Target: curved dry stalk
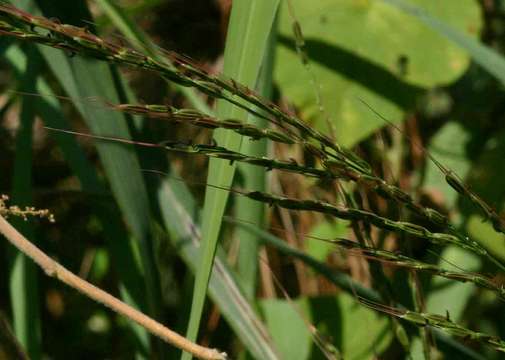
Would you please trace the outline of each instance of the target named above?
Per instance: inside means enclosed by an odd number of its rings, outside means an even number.
[[[227,359],[226,353],[199,345],[188,340],[182,336],[130,306],[97,287],[77,276],[49,257],[37,247],[28,240],[0,215],[0,233],[4,235],[10,242],[24,254],[30,258],[42,268],[48,276],[56,278],[66,284],[82,293],[92,299],[106,306],[140,325],[150,332],[154,335],[184,351],[188,352],[198,358],[212,360],[223,360]]]

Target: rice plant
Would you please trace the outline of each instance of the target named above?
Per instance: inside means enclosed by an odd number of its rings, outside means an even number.
[[[16,116],[14,136],[5,131],[6,147],[12,154],[10,181],[0,191],[10,195],[12,206],[5,206],[6,194],[0,200],[0,231],[18,250],[5,245],[5,297],[0,304],[7,320],[0,328],[6,357],[64,357],[69,341],[85,357],[191,358],[222,359],[248,356],[256,359],[498,358],[505,349],[500,309],[505,292],[502,282],[505,261],[499,168],[493,165],[500,153],[502,125],[469,126],[465,108],[456,106],[457,96],[470,103],[467,82],[491,92],[503,78],[495,71],[505,63],[498,52],[478,41],[482,13],[499,18],[501,7],[468,0],[457,6],[429,0],[404,2],[399,0],[347,1],[335,4],[320,0],[322,11],[301,1],[234,1],[229,9],[223,1],[221,12],[227,26],[222,72],[211,69],[176,50],[163,50],[114,2],[102,0],[91,3],[95,21],[84,1],[71,8],[44,1],[0,3],[0,37],[6,73],[17,79],[7,83],[1,112],[6,125],[9,117]],[[388,38],[384,31],[409,19],[399,36]],[[47,157],[62,173],[38,174],[38,160],[48,173]],[[161,4],[147,2],[145,11],[126,1],[126,9],[141,13]],[[327,35],[333,25],[355,40]],[[501,95],[485,108],[497,117]],[[144,83],[162,88],[144,96],[141,91]],[[41,278],[30,258],[55,280]],[[423,38],[425,53],[408,43]],[[118,28],[121,34],[99,35],[108,28]],[[497,179],[486,178],[497,170]],[[460,130],[464,124],[475,132]]]

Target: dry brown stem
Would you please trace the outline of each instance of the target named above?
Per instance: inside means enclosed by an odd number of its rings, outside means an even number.
[[[103,304],[111,309],[135,322],[143,327],[154,335],[171,344],[202,359],[217,360],[222,360],[227,359],[226,353],[219,352],[215,349],[204,347],[192,342],[123,302],[74,274],[55,261],[28,240],[20,233],[0,214],[0,233],[4,235],[10,242],[24,254],[30,258],[42,268],[48,276],[54,277],[92,299]]]

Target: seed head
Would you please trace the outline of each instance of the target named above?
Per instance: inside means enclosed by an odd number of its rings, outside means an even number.
[[[7,217],[10,216],[16,216],[20,217],[24,220],[27,221],[29,217],[33,217],[46,218],[49,222],[54,223],[55,221],[54,215],[50,213],[49,209],[37,209],[34,207],[30,207],[28,206],[23,209],[18,206],[14,205],[9,206],[6,204],[9,199],[8,195],[0,194],[0,215]]]

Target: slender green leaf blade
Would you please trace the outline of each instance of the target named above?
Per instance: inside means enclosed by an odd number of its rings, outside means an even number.
[[[219,250],[212,271],[209,284],[209,294],[242,343],[243,343],[254,358],[270,360],[279,359],[276,349],[268,332],[241,290],[239,284],[232,274],[230,269],[226,264],[226,257]],[[200,243],[201,239],[200,227],[193,221],[191,214],[198,214],[198,207],[186,186],[173,178],[167,177],[160,186],[158,192],[158,200],[165,226],[170,232],[170,238],[174,245],[179,249],[179,253],[187,265],[196,272],[201,251]]]
[[[121,223],[121,219],[114,215],[115,209],[109,204],[102,202],[95,202],[94,208],[99,218],[107,220],[103,227],[110,253],[121,274],[122,287],[121,291],[128,303],[140,309],[145,309],[143,279],[141,269],[130,247],[125,245],[125,241],[129,240],[128,235]],[[99,179],[96,171],[87,159],[83,151],[77,143],[76,139],[62,134],[53,134],[55,139],[73,172],[78,178],[81,184],[82,190],[86,193],[94,195],[104,195],[108,192]],[[38,77],[36,82],[35,89],[38,94],[44,94],[43,98],[32,101],[35,105],[37,113],[48,126],[55,128],[64,129],[68,127],[67,121],[62,112],[59,104],[52,90],[43,78]],[[6,53],[6,59],[10,61],[11,68],[18,74],[26,61],[26,57],[18,47],[13,47]],[[132,325],[143,351],[147,351],[148,345],[148,338],[145,329],[133,323]],[[38,53],[33,53],[29,56],[42,60]]]
[[[152,317],[157,317],[158,309],[158,281],[152,251],[150,232],[150,212],[147,194],[138,160],[132,150],[116,144],[98,143],[97,148],[113,193],[116,200],[135,239],[139,245],[147,294],[148,312]],[[119,103],[119,97],[115,79],[114,69],[104,62],[76,57],[71,58],[67,57],[60,51],[41,46],[39,48],[53,72],[80,112],[93,133],[109,135],[126,138],[130,138],[129,131],[123,115],[118,113],[105,113],[97,108],[85,107],[82,103],[83,98],[95,96],[114,102]],[[80,21],[91,18],[84,2],[63,3],[57,6],[51,2],[44,2],[44,9],[65,22]],[[40,12],[34,4],[30,2],[30,10],[34,13]]]
[[[227,37],[223,71],[224,75],[229,76],[249,87],[254,87],[258,78],[260,66],[263,60],[268,38],[274,19],[279,1],[265,0],[258,1],[236,0],[233,4]],[[203,235],[200,265],[197,270],[190,319],[187,332],[187,336],[191,341],[196,339],[215,252],[217,241],[221,227],[222,217],[228,197],[228,192],[214,188],[207,188],[204,205],[202,231]],[[211,159],[209,163],[208,183],[225,187],[230,187],[236,166],[218,159]],[[242,138],[237,134],[219,129],[215,133],[215,138],[218,144],[232,150],[239,150]],[[225,101],[218,101],[217,110],[217,116],[222,119],[233,118],[244,118],[247,113]],[[184,354],[183,359],[190,359],[190,354]]]
[[[258,260],[250,254],[258,254],[259,238],[255,235],[239,227],[236,232],[235,237],[239,242],[238,265],[238,273],[241,278],[244,289],[247,295],[250,299],[254,299],[256,284],[257,269]],[[273,67],[276,41],[276,26],[274,22],[268,41],[268,45],[262,65],[257,90],[263,98],[267,99],[271,98],[272,86]],[[266,218],[265,205],[240,196],[237,200],[237,207],[236,211],[237,217],[263,228],[266,224]],[[249,164],[239,164],[238,168],[241,174],[244,188],[259,191],[267,191],[267,179],[266,172],[262,171],[258,171],[257,167]],[[241,149],[242,153],[258,157],[267,156],[268,150],[268,143],[266,139],[262,139],[254,141],[250,140],[243,143]],[[266,120],[249,114],[248,118],[248,122],[260,128],[267,128],[269,125]]]

